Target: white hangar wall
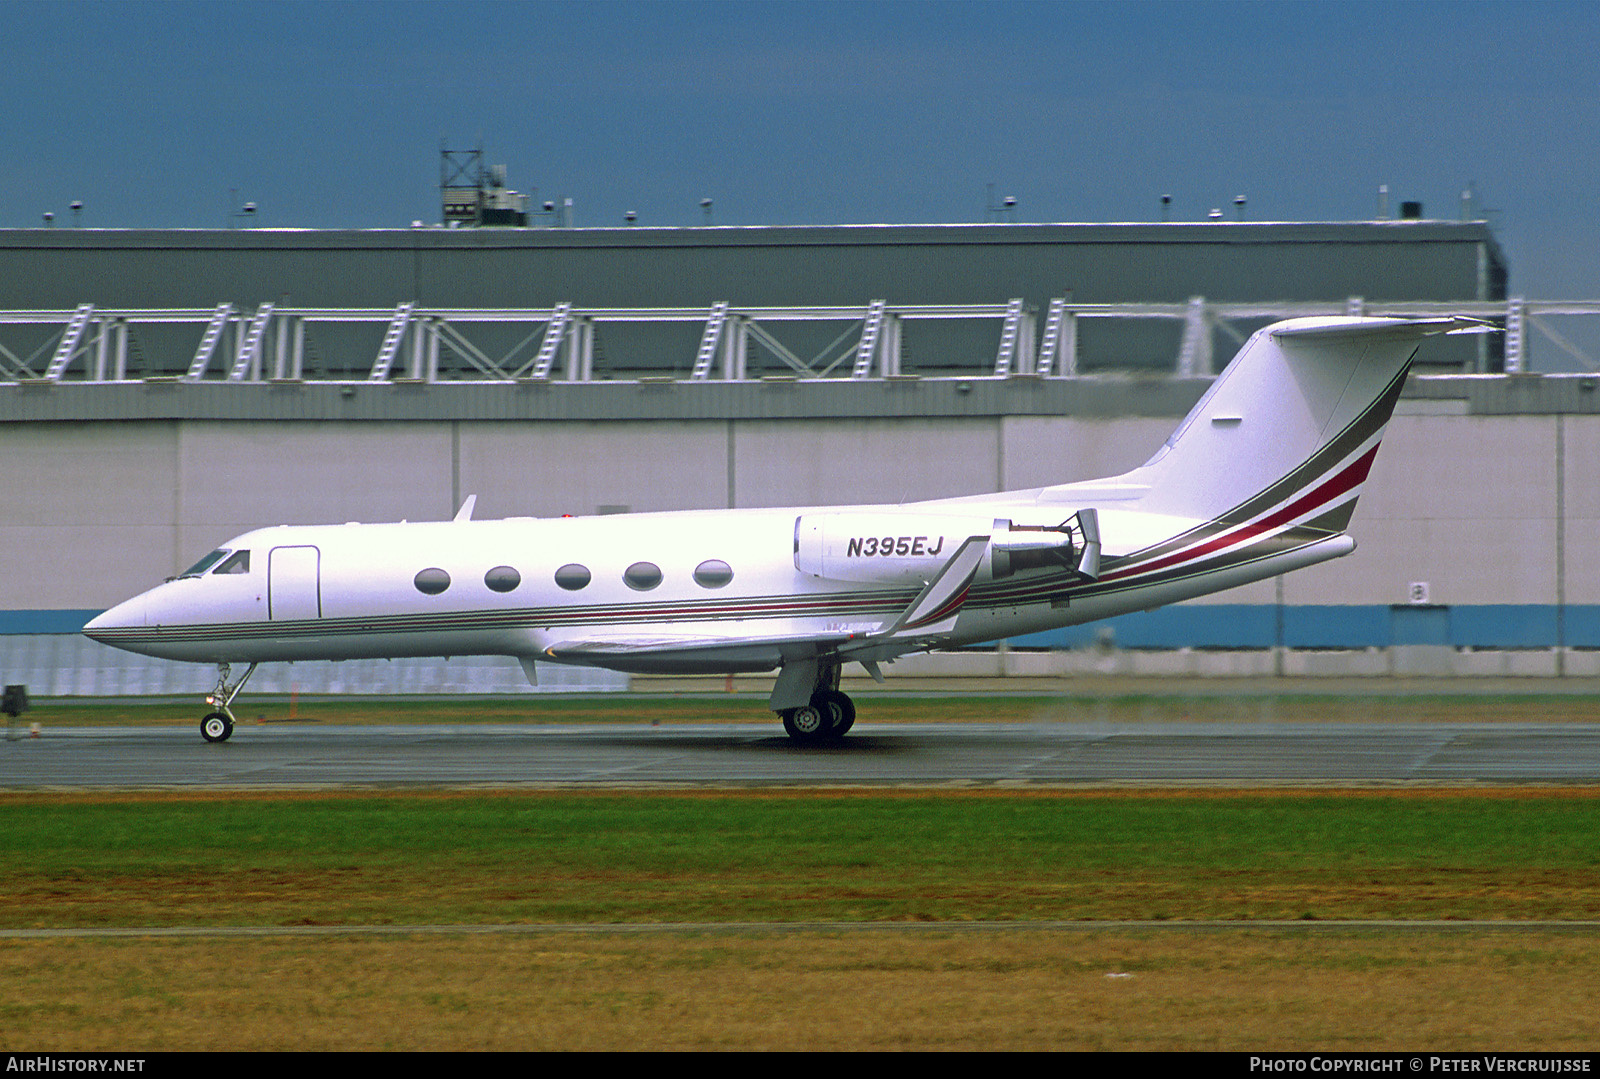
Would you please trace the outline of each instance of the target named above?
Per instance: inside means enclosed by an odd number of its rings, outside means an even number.
[[[108,606],[183,568],[233,535],[270,524],[448,519],[466,495],[477,494],[477,518],[686,509],[912,501],[1092,475],[1106,461],[1114,471],[1140,463],[1159,446],[1171,423],[992,418],[629,422],[624,421],[340,423],[227,422],[182,420],[0,425],[0,453],[28,482],[14,490],[11,511],[0,525],[0,609],[94,609]]]
[[[910,501],[1116,474],[1149,458],[1175,424],[1171,417],[982,416],[781,420],[289,422],[264,420],[156,420],[0,424],[0,446],[10,478],[0,536],[0,612],[100,610],[179,570],[234,534],[277,523],[447,519],[467,494],[478,494],[477,517],[674,509]],[[1469,415],[1449,401],[1406,399],[1390,429],[1351,528],[1360,545],[1353,556],[1283,578],[1224,593],[1204,602],[1237,606],[1385,607],[1409,603],[1413,583],[1426,582],[1428,607],[1600,608],[1600,499],[1589,463],[1600,458],[1600,414]]]

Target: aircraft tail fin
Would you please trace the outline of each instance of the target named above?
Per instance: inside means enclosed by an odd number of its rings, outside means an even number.
[[[1255,333],[1152,460],[1127,478],[1150,486],[1140,502],[1140,510],[1239,524],[1268,521],[1274,525],[1295,523],[1339,533],[1345,529],[1422,337],[1481,325],[1458,317],[1411,319],[1319,316],[1279,322]]]

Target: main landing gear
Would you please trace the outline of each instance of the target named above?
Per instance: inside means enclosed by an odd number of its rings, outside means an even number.
[[[233,732],[235,720],[230,707],[232,701],[257,668],[258,664],[252,662],[243,675],[230,686],[227,681],[232,667],[227,663],[219,663],[218,668],[218,681],[215,691],[205,699],[215,709],[203,718],[200,726],[202,737],[208,742],[216,743],[228,740]]]
[[[851,698],[839,690],[840,663],[819,664],[817,683],[808,703],[779,711],[786,733],[796,743],[809,744],[835,740],[846,734],[856,721],[856,707]]]
[[[785,730],[793,741],[804,743],[818,742],[840,738],[852,728],[856,714],[855,705],[849,696],[837,690],[819,690],[806,705],[785,710],[780,713]]]

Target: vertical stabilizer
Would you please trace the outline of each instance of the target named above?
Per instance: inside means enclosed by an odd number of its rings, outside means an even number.
[[[1126,478],[1150,485],[1139,509],[1195,519],[1241,523],[1269,518],[1274,525],[1297,523],[1337,532],[1345,529],[1421,338],[1470,324],[1466,320],[1329,317],[1293,319],[1256,332],[1152,460]]]

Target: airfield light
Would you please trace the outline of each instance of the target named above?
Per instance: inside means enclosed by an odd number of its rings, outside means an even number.
[[[53,227],[54,213],[48,211],[43,213],[43,220],[45,227]]]
[[[1236,220],[1244,220],[1244,213],[1247,200],[1245,196],[1239,195],[1233,200],[1236,212]]]
[[[1170,216],[1170,208],[1173,197],[1169,194],[1164,194],[1160,197],[1161,207],[1161,222],[1168,223]]]

